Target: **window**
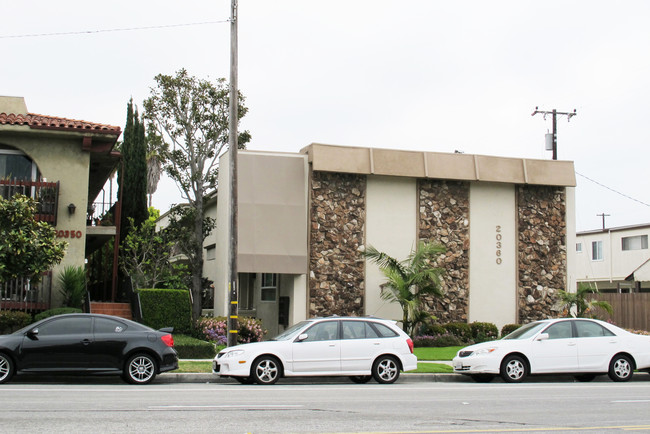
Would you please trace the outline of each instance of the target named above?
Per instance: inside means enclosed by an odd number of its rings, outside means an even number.
[[[381,336],[368,322],[364,321],[342,321],[343,331],[343,339],[356,339],[377,338]],[[376,325],[383,326],[380,324],[374,324]]]
[[[38,332],[39,336],[63,335],[72,334],[91,334],[91,329],[92,317],[74,317],[68,317],[56,319],[43,324],[38,327]]]
[[[262,273],[261,292],[261,301],[276,301],[277,297],[277,275],[269,273]]]
[[[36,166],[31,159],[18,150],[0,149],[0,179],[4,179],[28,181],[34,181],[38,179],[38,171]]]
[[[127,327],[126,324],[111,319],[96,317],[94,325],[94,334],[112,334],[121,333],[126,330]]]
[[[602,261],[603,259],[603,252],[602,241],[593,241],[592,244],[592,260],[595,261]]]
[[[377,330],[378,334],[382,337],[395,337],[399,335],[394,331],[388,327],[383,324],[377,323],[371,323],[372,327]]]
[[[324,321],[316,324],[306,330],[308,337],[303,342],[334,340],[338,339],[338,321]]]
[[[572,330],[572,326],[570,321],[563,321],[554,324],[547,328],[544,332],[549,334],[549,339],[562,339],[571,338],[573,333]]]
[[[614,334],[605,328],[598,324],[590,321],[575,321],[577,333],[577,336],[581,338],[594,337],[615,336]]]
[[[206,247],[206,260],[215,260],[216,258],[216,245],[214,244],[211,245]]]
[[[576,253],[582,253],[582,243],[576,243]]]
[[[641,236],[623,237],[622,240],[622,250],[624,251],[631,250],[635,250],[648,249],[648,235],[639,235]]]
[[[240,309],[245,310],[251,310],[255,309],[254,296],[254,285],[255,273],[239,273],[239,296],[238,305]]]

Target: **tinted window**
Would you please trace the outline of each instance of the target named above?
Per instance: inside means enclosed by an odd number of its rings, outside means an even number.
[[[120,333],[124,332],[127,328],[126,324],[111,319],[103,318],[95,318],[94,329],[95,334],[106,333],[112,333],[110,334]]]
[[[316,341],[333,340],[338,339],[338,321],[327,321],[318,323],[306,330],[308,337],[305,341]]]
[[[590,321],[575,321],[576,328],[577,332],[577,336],[583,338],[592,337],[615,336],[612,332],[598,324]]]
[[[369,323],[365,321],[342,321],[343,333],[343,339],[358,339],[375,338],[380,337],[378,333],[375,329],[371,327]]]
[[[92,319],[89,317],[66,317],[52,320],[46,323],[39,325],[38,328],[39,336],[59,335],[66,334],[91,334],[91,327]]]
[[[545,326],[545,323],[539,322],[534,322],[525,325],[521,327],[504,337],[503,339],[525,339],[531,337],[538,332],[538,330]]]
[[[564,321],[562,322],[556,323],[547,328],[544,332],[549,334],[549,339],[559,339],[572,338],[573,334],[572,330],[571,321]]]
[[[388,327],[383,324],[377,323],[371,323],[372,327],[376,330],[380,337],[395,337],[399,335],[394,331]]]

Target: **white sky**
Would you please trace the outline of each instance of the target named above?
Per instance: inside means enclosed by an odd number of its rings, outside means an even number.
[[[647,173],[650,138],[650,1],[562,1],[312,0],[239,0],[239,85],[250,111],[240,126],[253,134],[248,149],[295,152],[312,142],[341,145],[480,154],[528,158],[551,159],[551,153],[544,150],[544,134],[551,129],[551,119],[530,115],[535,110],[578,111],[568,124],[563,116],[558,119],[558,157],[574,161],[577,174],[577,230],[599,229],[602,224],[600,213],[610,214],[605,223],[610,227],[650,222],[650,178]],[[132,31],[94,32],[99,30],[147,27],[228,20],[231,1],[114,0],[110,2],[72,1],[0,0],[0,95],[25,96],[29,112],[124,126],[127,102],[131,96],[140,107],[158,73],[172,74],[183,66],[192,75],[205,78],[229,77],[230,28],[228,22]],[[174,183],[161,182],[153,204],[164,211],[180,198]],[[7,36],[87,31],[96,33],[17,38]],[[588,180],[582,175],[637,200],[626,198]]]

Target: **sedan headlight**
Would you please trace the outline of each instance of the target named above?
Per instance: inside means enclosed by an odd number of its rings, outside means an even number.
[[[497,348],[498,347],[486,347],[488,348],[484,348],[474,351],[474,354],[478,355],[487,354],[494,352]]]
[[[228,358],[231,357],[239,356],[243,354],[244,354],[244,350],[233,350],[228,352],[222,357]]]

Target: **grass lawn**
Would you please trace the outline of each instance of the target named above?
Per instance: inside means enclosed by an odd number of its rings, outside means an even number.
[[[414,348],[414,354],[417,356],[418,360],[438,360],[451,361],[455,357],[457,352],[465,346],[453,346],[451,347],[419,347]]]

